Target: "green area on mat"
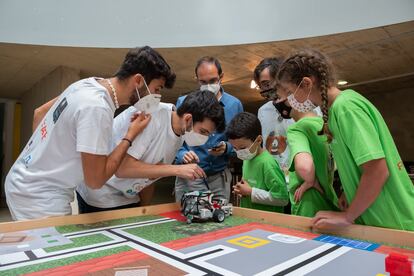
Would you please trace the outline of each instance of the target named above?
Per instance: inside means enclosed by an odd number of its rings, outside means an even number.
[[[152,216],[144,216],[125,218],[113,220],[103,221],[95,223],[87,224],[78,224],[59,226],[55,227],[57,231],[63,234],[68,233],[80,231],[89,230],[97,228],[115,226],[125,224],[145,221],[157,219],[161,218],[165,218],[163,217],[150,215]]]
[[[97,244],[105,242],[111,241],[112,239],[105,235],[100,233],[96,234],[92,234],[79,237],[69,238],[73,242],[72,243],[61,245],[50,247],[44,248],[45,251],[49,253],[67,249],[75,248],[85,246]]]
[[[45,234],[40,236],[43,238],[47,238],[52,236],[49,234]]]
[[[183,238],[214,231],[234,226],[240,225],[254,221],[255,220],[239,217],[232,216],[225,219],[224,223],[209,222],[205,222],[188,224],[184,222],[176,221],[169,222],[145,226],[133,228],[125,229],[123,230],[131,234],[145,239],[157,243],[162,243]]]
[[[48,240],[47,243],[54,243],[58,242],[58,240]]]
[[[69,265],[75,263],[97,258],[103,257],[127,251],[132,250],[132,248],[128,246],[121,246],[113,248],[107,249],[85,254],[81,254],[74,256],[66,258],[50,261],[33,265],[33,264],[18,268],[6,270],[1,272],[1,276],[8,276],[25,274],[43,270],[50,269],[57,267]]]

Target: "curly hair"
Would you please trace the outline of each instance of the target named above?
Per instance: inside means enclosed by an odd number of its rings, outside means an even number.
[[[138,73],[142,75],[148,85],[153,79],[164,78],[165,80],[165,88],[173,88],[176,78],[175,74],[165,60],[157,51],[152,48],[148,46],[143,46],[145,47],[131,49],[126,55],[124,60],[120,68],[114,75],[121,80],[123,80],[129,77]]]

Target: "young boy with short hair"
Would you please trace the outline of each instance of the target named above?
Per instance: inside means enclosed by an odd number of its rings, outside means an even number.
[[[228,126],[226,132],[229,141],[233,146],[239,159],[243,160],[242,180],[234,186],[234,193],[243,197],[241,200],[241,207],[268,211],[283,212],[283,207],[288,204],[289,198],[284,174],[277,162],[268,151],[263,148],[262,144],[263,142],[261,124],[256,116],[247,112],[243,112],[234,117]]]

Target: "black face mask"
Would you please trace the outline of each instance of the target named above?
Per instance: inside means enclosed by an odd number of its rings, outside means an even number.
[[[284,101],[276,103],[274,101],[273,104],[280,114],[283,119],[291,119],[290,112],[291,114],[292,107],[286,105],[286,102],[287,100]]]
[[[273,88],[267,88],[269,89],[262,90],[260,91],[260,95],[268,100],[273,100],[277,97],[276,94],[276,90]]]

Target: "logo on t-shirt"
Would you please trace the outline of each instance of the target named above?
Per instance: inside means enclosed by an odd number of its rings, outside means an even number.
[[[24,158],[24,162],[26,166],[26,168],[27,168],[29,164],[31,159],[33,158],[31,157],[33,156],[29,155],[25,157]]]
[[[67,106],[68,105],[66,97],[62,99],[62,100],[54,111],[53,114],[53,121],[56,125],[56,123],[59,118],[61,114]]]
[[[46,139],[47,134],[47,130],[46,119],[42,122],[41,127],[41,136],[42,142],[45,137]]]
[[[401,170],[402,170],[402,169],[404,166],[402,161],[399,161],[397,164],[398,169]]]

